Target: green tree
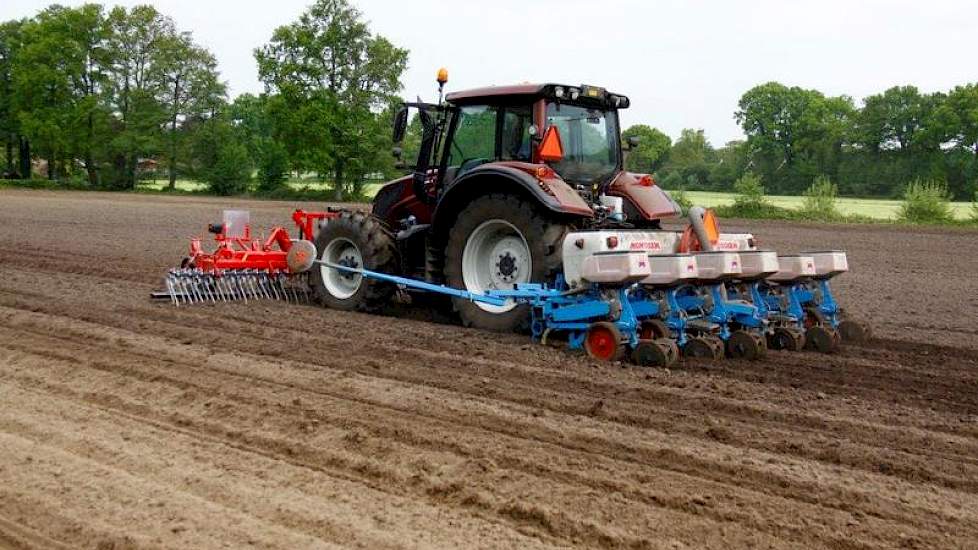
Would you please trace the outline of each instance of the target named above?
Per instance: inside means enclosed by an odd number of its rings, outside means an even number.
[[[19,20],[0,23],[0,140],[4,143],[6,154],[6,164],[5,175],[9,177],[18,172],[14,165],[14,148],[16,147],[21,161],[20,165],[21,177],[30,178],[30,173],[29,153],[27,159],[23,158],[23,152],[26,141],[21,136],[14,103],[14,93],[13,72],[14,60],[21,43],[21,30],[24,23]]]
[[[710,180],[711,164],[716,160],[715,151],[707,139],[703,130],[683,129],[679,138],[671,147],[661,171],[667,179],[670,173],[678,173],[684,185],[693,190],[710,188]]]
[[[750,163],[776,191],[799,193],[819,173],[835,173],[844,143],[851,132],[852,121],[855,111],[851,99],[845,96],[828,98],[818,91],[786,86],[776,82],[769,82],[747,91],[741,98],[735,117],[747,135]]]
[[[861,129],[860,134],[869,148],[874,151],[895,148],[908,155],[912,148],[919,145],[922,138],[924,123],[933,106],[933,101],[913,86],[895,86],[879,94],[865,98],[859,122]]]
[[[201,124],[194,135],[193,157],[196,163],[196,174],[207,184],[211,192],[221,195],[239,194],[248,191],[251,175],[251,158],[244,143],[227,116],[218,113]]]
[[[955,131],[953,137],[960,147],[969,148],[978,156],[978,84],[969,84],[958,86],[949,93],[946,105],[954,117]]]
[[[12,98],[20,129],[47,158],[47,177],[55,180],[58,162],[67,157],[72,143],[70,138],[72,113],[75,107],[74,82],[79,80],[85,64],[83,38],[76,37],[76,13],[69,8],[53,5],[25,23],[21,29],[22,42],[12,67]]]
[[[621,134],[624,143],[629,137],[637,136],[640,140],[638,146],[628,152],[625,161],[625,168],[631,171],[651,174],[660,168],[665,161],[672,145],[671,138],[659,130],[644,124],[632,125]]]
[[[159,39],[157,46],[157,61],[159,68],[160,83],[158,101],[167,114],[167,149],[166,153],[170,190],[175,189],[179,156],[187,134],[180,125],[194,117],[200,118],[213,111],[225,101],[225,85],[219,81],[216,59],[209,51],[193,43],[190,33],[167,33]]]
[[[114,167],[113,186],[125,188],[135,188],[138,159],[142,156],[159,152],[162,138],[162,129],[168,118],[168,113],[158,98],[165,92],[165,46],[176,34],[174,22],[151,6],[141,5],[128,10],[122,7],[115,7],[108,16],[111,32],[107,46],[110,63],[108,71],[108,102],[116,117],[111,145]]]
[[[281,99],[270,105],[282,127],[279,137],[291,147],[290,156],[298,167],[323,173],[332,172],[335,198],[340,199],[359,193],[365,175],[389,162],[390,131],[382,127],[387,119],[383,112],[398,99],[394,96],[401,88],[400,77],[407,63],[407,51],[396,47],[383,37],[371,33],[359,12],[345,0],[318,0],[292,24],[276,29],[270,42],[255,51],[260,77],[269,92],[277,92]]]

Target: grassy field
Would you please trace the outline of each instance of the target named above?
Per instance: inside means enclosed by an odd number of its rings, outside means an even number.
[[[885,199],[866,199],[842,197],[837,200],[837,206],[840,212],[846,215],[857,215],[880,220],[893,220],[897,218],[902,201]],[[733,203],[735,194],[720,192],[686,191],[687,195],[693,204],[709,207],[728,205]],[[779,207],[790,209],[800,209],[805,197],[795,196],[767,196],[767,200],[772,204]],[[964,202],[952,202],[951,206],[955,217],[962,220],[970,218],[972,211],[972,203]]]
[[[330,186],[326,183],[309,179],[293,179],[286,182],[287,186],[294,190],[327,191]],[[176,187],[179,191],[186,192],[200,192],[206,190],[206,185],[198,181],[183,179],[176,180]],[[164,179],[162,180],[140,182],[139,188],[144,190],[161,191],[168,186],[168,181]],[[369,183],[365,185],[365,196],[372,197],[384,183]]]
[[[880,220],[896,220],[902,201],[886,199],[867,199],[842,197],[837,200],[838,209],[845,215],[857,215]],[[722,192],[686,191],[687,195],[693,204],[709,207],[729,205],[733,203],[735,194]],[[288,180],[287,185],[295,190],[328,191],[328,184],[310,179]],[[768,196],[767,200],[776,206],[789,209],[800,209],[805,198],[798,196]],[[970,218],[972,214],[972,203],[964,202],[954,202],[950,204],[956,218],[962,220]],[[203,191],[206,186],[200,182],[189,180],[177,180],[178,191],[193,192]],[[141,182],[140,189],[160,191],[168,184],[164,179],[154,182]],[[365,185],[365,195],[371,198],[383,184],[378,182]]]

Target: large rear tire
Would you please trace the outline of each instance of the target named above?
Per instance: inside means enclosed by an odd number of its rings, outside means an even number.
[[[394,239],[378,220],[366,213],[357,211],[342,211],[338,217],[327,221],[320,229],[315,241],[319,260],[354,268],[363,269],[398,275],[398,261]],[[310,276],[310,284],[314,296],[321,305],[341,310],[370,312],[378,310],[390,300],[396,289],[392,284],[365,278],[360,275],[327,267],[320,264],[313,267]]]
[[[568,228],[551,214],[518,196],[502,194],[492,194],[475,199],[460,213],[450,233],[446,247],[445,278],[449,286],[476,292],[510,288],[519,283],[552,281],[561,266],[561,245]],[[453,303],[464,325],[496,331],[527,330],[530,312],[528,306],[511,303],[504,306],[492,306],[454,297]]]

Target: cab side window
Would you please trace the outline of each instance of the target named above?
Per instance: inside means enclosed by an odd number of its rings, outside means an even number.
[[[495,156],[497,108],[488,106],[467,106],[461,108],[456,130],[449,154],[449,166],[460,166],[466,164],[472,164],[479,161],[486,162],[493,160]]]
[[[533,122],[531,109],[528,105],[518,107],[506,107],[503,114],[500,157],[503,160],[515,160],[529,162],[531,158],[531,143],[528,129]]]

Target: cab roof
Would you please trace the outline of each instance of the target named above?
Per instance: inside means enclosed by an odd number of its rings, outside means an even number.
[[[456,105],[465,105],[501,102],[512,98],[535,97],[554,97],[554,89],[561,88],[568,90],[595,90],[600,92],[598,96],[585,97],[583,94],[579,99],[583,101],[590,101],[607,102],[621,97],[621,101],[616,102],[612,101],[610,107],[627,108],[630,102],[626,96],[609,92],[603,88],[585,85],[571,85],[552,83],[524,83],[511,85],[490,86],[451,92],[446,95],[445,99],[449,102]]]
[[[542,95],[547,85],[548,84],[534,84],[527,83],[521,84],[483,87],[451,92],[446,95],[446,100],[455,104],[468,104],[481,101],[488,97],[497,98],[511,96],[533,96]]]

